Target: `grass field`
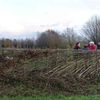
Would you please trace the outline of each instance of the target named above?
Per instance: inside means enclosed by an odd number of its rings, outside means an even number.
[[[14,97],[10,98],[6,97],[0,98],[0,100],[100,100],[100,96],[77,96],[67,97],[63,96],[59,95],[61,96],[44,96],[30,97]]]

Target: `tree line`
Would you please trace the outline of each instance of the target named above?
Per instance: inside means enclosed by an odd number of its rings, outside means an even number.
[[[73,47],[75,43],[75,42],[79,41],[83,43],[90,41],[94,41],[96,43],[98,41],[100,41],[100,18],[97,16],[92,17],[84,26],[83,26],[81,35],[77,34],[73,28],[67,28],[61,33],[58,32],[53,30],[47,30],[39,34],[36,40],[32,39],[23,39],[17,40],[19,39],[12,39],[14,40],[10,39],[0,39],[0,47],[3,48],[50,48],[54,49],[59,48],[73,48]]]
[[[25,40],[21,39],[19,40],[17,39],[12,39],[14,40],[8,39],[0,39],[1,48],[54,48],[52,49],[59,48],[71,48],[77,40],[78,35],[75,33],[73,29],[69,28],[67,28],[65,32],[61,34],[60,34],[57,32],[53,30],[48,30],[44,32],[40,33],[40,36],[39,34],[36,40],[32,39],[23,39]]]

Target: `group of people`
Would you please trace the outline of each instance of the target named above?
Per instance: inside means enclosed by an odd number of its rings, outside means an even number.
[[[80,50],[80,49],[92,51],[97,51],[95,50],[100,49],[100,42],[99,42],[96,44],[92,41],[90,42],[87,44],[86,43],[82,49],[80,43],[81,42],[77,42],[74,47],[75,50]]]

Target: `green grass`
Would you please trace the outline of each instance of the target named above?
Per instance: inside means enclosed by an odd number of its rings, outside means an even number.
[[[65,96],[59,95],[57,96],[44,96],[30,97],[12,97],[10,98],[6,97],[0,98],[0,100],[100,100],[100,96],[77,96],[67,97]]]

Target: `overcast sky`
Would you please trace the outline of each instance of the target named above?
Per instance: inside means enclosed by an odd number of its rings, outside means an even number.
[[[10,34],[12,37],[16,36],[20,36],[24,37],[31,36],[30,32],[31,33],[33,33],[33,37],[35,33],[32,32],[43,31],[44,31],[48,29],[62,30],[66,28],[66,27],[70,27],[79,28],[83,25],[94,15],[100,15],[100,0],[0,0],[0,36],[5,37],[10,37]]]

